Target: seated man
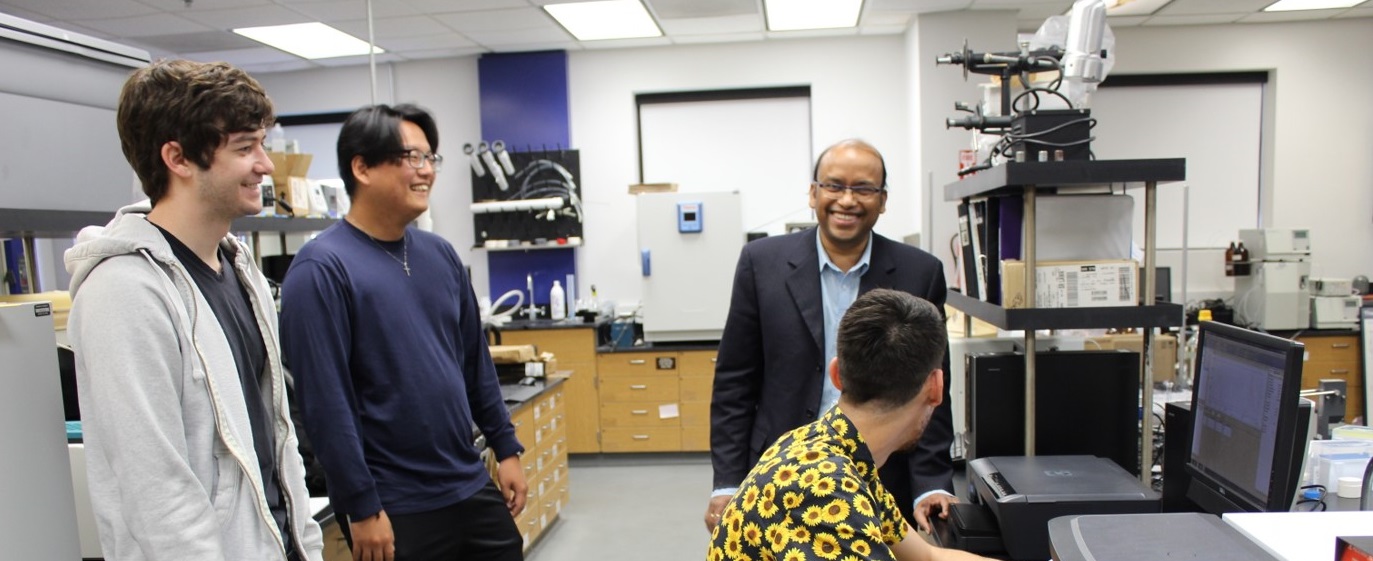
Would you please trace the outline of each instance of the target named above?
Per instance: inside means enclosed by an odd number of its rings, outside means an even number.
[[[941,366],[947,337],[942,316],[931,303],[901,291],[875,289],[860,296],[846,312],[838,329],[837,356],[829,365],[828,374],[841,393],[838,404],[818,420],[787,433],[765,452],[725,508],[720,524],[714,529],[707,560],[743,559],[762,560],[841,559],[851,555],[861,559],[933,560],[981,559],[965,552],[937,548],[924,541],[905,523],[896,503],[878,479],[878,470],[892,453],[915,445],[944,394]]]

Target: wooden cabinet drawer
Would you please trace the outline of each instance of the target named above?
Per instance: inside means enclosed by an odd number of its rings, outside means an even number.
[[[677,428],[602,428],[602,451],[611,453],[622,452],[648,452],[681,451],[681,429]]]
[[[1352,335],[1340,335],[1338,336],[1312,336],[1302,337],[1297,339],[1306,346],[1306,362],[1349,362],[1357,365],[1359,361],[1359,345],[1357,337]]]
[[[528,450],[533,448],[536,444],[535,436],[536,426],[532,413],[532,407],[525,406],[515,412],[511,417],[511,421],[515,429],[517,440]]]
[[[687,427],[682,427],[682,451],[710,451],[709,425],[705,426]]]
[[[1345,381],[1350,388],[1362,388],[1364,384],[1359,369],[1358,363],[1321,361],[1317,362],[1308,362],[1303,365],[1302,388],[1307,389],[1317,388],[1321,379],[1340,379]]]
[[[647,427],[681,427],[681,420],[678,416],[662,418],[659,403],[653,402],[603,402],[601,406],[601,427],[606,428]]]
[[[681,416],[681,423],[683,427],[704,427],[709,426],[710,420],[710,401],[685,401],[680,404]]]
[[[715,367],[717,352],[713,350],[706,351],[683,351],[679,353],[678,369],[682,376],[713,376]]]
[[[607,402],[646,402],[676,403],[679,399],[679,380],[675,377],[660,377],[641,376],[626,378],[615,377],[609,378],[603,378],[600,383],[600,399],[603,406]]]
[[[683,376],[680,381],[681,385],[681,401],[705,401],[709,402],[712,398],[713,386],[713,377],[691,376]]]
[[[677,377],[677,353],[673,352],[666,353],[604,353],[598,356],[597,361],[598,374],[601,378],[651,375]]]

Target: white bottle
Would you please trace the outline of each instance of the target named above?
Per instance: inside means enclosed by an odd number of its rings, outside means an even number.
[[[275,123],[268,135],[268,150],[271,152],[278,152],[282,153],[286,152],[287,145],[284,127],[279,123]]]
[[[566,311],[565,292],[559,281],[554,280],[553,285],[550,291],[550,319],[555,320],[561,320],[566,318]]]

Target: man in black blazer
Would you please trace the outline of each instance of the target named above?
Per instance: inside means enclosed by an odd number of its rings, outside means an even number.
[[[871,232],[887,200],[885,163],[877,150],[861,140],[845,140],[826,149],[817,160],[809,197],[819,223],[816,229],[754,241],[744,246],[736,270],[730,308],[718,354],[711,409],[711,449],[715,490],[704,518],[708,529],[712,529],[733,492],[769,445],[786,432],[815,420],[837,401],[838,393],[824,376],[824,367],[835,355],[835,330],[847,307],[862,293],[875,288],[892,288],[923,298],[943,310],[946,288],[942,264],[931,254]],[[906,452],[894,454],[878,473],[910,523],[928,531],[930,515],[946,516],[953,497],[951,446],[954,437],[946,373],[945,396],[916,447]],[[949,373],[947,350],[942,370]]]

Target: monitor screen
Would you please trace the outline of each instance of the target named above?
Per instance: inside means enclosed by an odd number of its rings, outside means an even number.
[[[1216,322],[1201,322],[1198,344],[1196,377],[1194,381],[1192,441],[1188,467],[1194,478],[1188,497],[1212,513],[1236,512],[1287,511],[1291,502],[1300,465],[1293,466],[1294,447],[1301,445],[1305,427],[1298,426],[1297,409],[1304,346],[1297,342]]]

